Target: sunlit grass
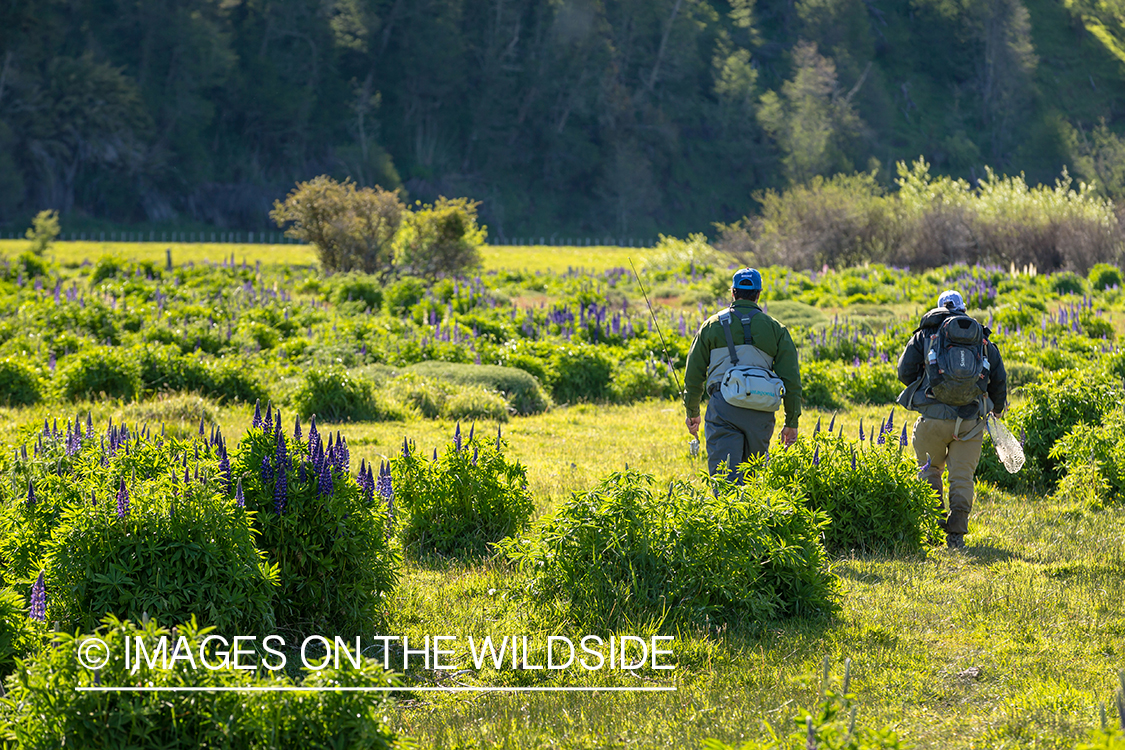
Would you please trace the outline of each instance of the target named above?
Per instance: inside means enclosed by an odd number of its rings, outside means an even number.
[[[148,261],[163,267],[166,261],[166,250],[171,249],[173,264],[217,262],[232,258],[237,263],[272,265],[310,266],[317,263],[316,250],[309,245],[281,244],[61,241],[53,244],[47,255],[63,266],[78,266],[85,262],[94,263],[103,256],[110,255],[134,261]],[[504,269],[565,272],[571,268],[599,272],[615,267],[628,267],[630,257],[639,265],[648,249],[599,246],[580,247],[570,246],[507,246],[485,245],[481,250],[484,271]],[[0,255],[11,258],[26,250],[29,243],[24,240],[0,240]]]

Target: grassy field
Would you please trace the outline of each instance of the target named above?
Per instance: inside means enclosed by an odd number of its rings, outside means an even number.
[[[546,693],[423,694],[396,704],[391,723],[425,747],[570,747],[574,748],[697,747],[709,736],[734,744],[788,731],[798,707],[811,707],[818,697],[821,663],[828,656],[837,679],[850,657],[861,726],[890,726],[920,748],[1068,748],[1098,721],[1098,702],[1110,701],[1125,645],[1125,559],[1119,542],[1125,533],[1125,515],[1119,509],[1094,510],[1037,497],[1017,497],[980,485],[966,552],[933,551],[927,557],[846,555],[833,562],[842,582],[842,610],[832,619],[786,621],[752,632],[700,630],[678,633],[674,648],[677,667],[672,673],[576,673],[557,682],[489,669],[477,674],[419,672],[411,677],[436,685],[661,685],[677,687],[673,694]],[[504,424],[512,455],[528,466],[529,482],[541,513],[627,464],[663,479],[693,476],[706,466],[690,457],[679,407],[671,402],[652,401],[627,407],[574,406]],[[539,613],[522,592],[520,575],[501,560],[408,560],[392,608],[391,632],[421,639],[425,635],[580,634]],[[332,425],[348,438],[354,462],[391,456],[406,437],[426,452],[447,442],[454,424],[440,420]],[[200,406],[232,436],[249,425],[250,412],[177,396],[136,406],[93,405],[94,419],[167,421],[172,428],[194,429]],[[836,416],[847,437],[885,417],[887,409],[867,407]],[[3,411],[4,439],[15,438],[15,424],[41,421],[51,408]],[[812,411],[803,416],[802,431],[810,432],[820,417],[826,427],[830,414]],[[470,666],[467,653],[452,658],[458,669]],[[896,424],[910,418],[899,409]]]
[[[303,266],[316,263],[315,249],[308,245],[276,244],[175,243],[66,241],[54,243],[48,253],[57,263],[76,267],[84,262],[96,262],[101,256],[112,255],[125,259],[151,262],[162,266],[166,261],[166,250],[171,248],[173,264],[215,262],[233,257],[236,263]],[[503,269],[564,272],[571,268],[599,272],[615,267],[628,267],[630,257],[638,263],[647,251],[642,248],[599,247],[513,246],[488,245],[481,248],[484,271]],[[27,248],[27,240],[1,240],[0,255],[14,257]]]

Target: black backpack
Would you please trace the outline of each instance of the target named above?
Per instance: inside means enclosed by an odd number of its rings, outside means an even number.
[[[926,377],[928,382],[927,391],[939,402],[953,406],[962,406],[976,402],[987,390],[989,365],[986,356],[986,340],[983,326],[975,319],[966,315],[953,315],[944,320],[935,332],[926,341]]]

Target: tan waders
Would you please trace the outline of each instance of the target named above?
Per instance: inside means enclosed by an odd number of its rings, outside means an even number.
[[[943,494],[942,479],[943,469],[948,468],[949,476],[948,511],[943,525],[951,548],[964,547],[962,538],[968,531],[968,519],[974,499],[974,476],[982,450],[984,419],[939,419],[920,417],[914,425],[912,442],[919,466],[924,468],[928,459],[929,467],[920,474],[936,491],[940,500]]]
[[[741,483],[742,477],[736,467],[751,456],[766,454],[775,426],[775,413],[733,407],[725,401],[719,389],[715,388],[708,401],[704,422],[704,430],[708,456],[709,472],[712,477],[718,475],[720,465],[726,464],[726,474],[731,481]]]

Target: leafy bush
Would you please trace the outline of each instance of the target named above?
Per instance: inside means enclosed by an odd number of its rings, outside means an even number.
[[[233,359],[210,360],[196,353],[183,355],[174,344],[156,347],[148,346],[134,351],[140,366],[140,376],[145,390],[149,392],[196,392],[207,397],[236,402],[252,402],[266,397],[265,389],[249,367]]]
[[[1104,425],[1078,424],[1053,446],[1049,457],[1062,466],[1064,474],[1059,484],[1058,495],[1073,500],[1085,500],[1096,507],[1125,501],[1125,415],[1116,410],[1107,416]]]
[[[1043,373],[1043,369],[1036,365],[1026,362],[1013,361],[1004,363],[1007,377],[1007,382],[1009,389],[1013,388],[1022,387],[1037,382]]]
[[[408,418],[405,410],[376,391],[372,383],[355,376],[341,366],[308,369],[304,374],[291,400],[299,416],[307,418],[314,414],[327,421],[400,421]]]
[[[0,404],[7,406],[25,406],[37,403],[42,399],[42,387],[38,373],[23,360],[7,357],[0,360]]]
[[[423,417],[431,419],[441,416],[444,411],[446,401],[456,388],[453,384],[442,380],[424,377],[414,372],[408,372],[390,381],[387,392],[395,400],[417,410]]]
[[[633,362],[623,362],[615,367],[610,388],[610,398],[614,403],[627,404],[646,399],[671,397],[675,394],[675,389],[666,364],[658,361]]]
[[[609,356],[596,346],[587,344],[570,344],[556,348],[550,359],[551,380],[550,386],[554,400],[558,402],[569,403],[606,400],[610,394],[610,382],[613,371],[613,363]]]
[[[826,410],[841,408],[844,404],[839,394],[840,384],[837,372],[839,367],[835,362],[813,361],[802,362],[800,369],[803,402],[806,406]]]
[[[420,455],[407,444],[402,454],[392,459],[394,499],[406,514],[399,533],[403,544],[418,552],[436,552],[442,554],[486,554],[491,544],[526,528],[534,507],[527,485],[526,469],[516,461],[509,461],[504,457],[499,436],[496,444],[476,435],[474,427],[462,442],[459,424],[454,439],[439,457],[430,459]]]
[[[1062,272],[1050,275],[1050,287],[1053,292],[1059,295],[1080,294],[1084,293],[1085,289],[1085,282],[1081,277],[1072,272]]]
[[[397,556],[387,543],[387,528],[382,504],[374,499],[374,484],[363,490],[350,475],[348,443],[329,435],[327,444],[315,430],[315,421],[309,429],[308,442],[286,438],[280,428],[281,413],[268,414],[268,422],[251,428],[243,438],[232,464],[233,477],[241,478],[246,510],[253,512],[253,525],[260,533],[257,543],[277,570],[280,585],[275,605],[279,631],[308,634],[369,632],[384,623],[386,609],[384,598],[393,590],[397,574]]]
[[[411,366],[407,371],[429,378],[434,378],[462,385],[474,385],[503,394],[517,414],[526,415],[540,413],[550,408],[550,401],[537,379],[521,369],[492,365],[473,365],[432,361],[424,361]]]
[[[427,204],[410,214],[395,240],[395,262],[407,273],[430,278],[461,275],[479,266],[481,261],[479,247],[485,243],[486,230],[477,225],[477,209],[480,204],[464,198],[448,199],[442,197],[433,205]]]
[[[1026,461],[1020,472],[1011,475],[1006,471],[986,442],[978,475],[1003,487],[1025,489],[1040,487],[1053,491],[1060,477],[1062,465],[1059,459],[1050,456],[1055,444],[1078,424],[1100,425],[1105,415],[1122,402],[1121,390],[1115,379],[1087,370],[1062,370],[1043,377],[1040,382],[1024,387],[1024,399],[1013,404],[1004,420],[1010,430],[1022,440]]]
[[[386,274],[394,269],[394,261],[392,244],[408,212],[396,193],[376,186],[357,188],[350,178],[341,184],[324,174],[306,182],[300,182],[284,201],[275,201],[270,217],[281,227],[290,225],[286,232],[288,236],[311,243],[316,247],[321,264],[331,271],[358,271]]]
[[[387,288],[384,297],[386,308],[388,313],[395,316],[400,316],[406,313],[423,299],[428,286],[424,280],[414,277],[404,277],[396,281]]]
[[[443,416],[449,419],[463,420],[484,420],[502,422],[506,422],[509,418],[507,401],[500,395],[480,387],[467,386],[461,388],[447,399],[443,408]]]
[[[33,219],[33,226],[26,231],[25,236],[31,243],[30,252],[37,256],[42,256],[58,236],[60,232],[59,215],[56,210],[41,210]]]
[[[46,549],[48,617],[88,631],[107,613],[138,619],[146,612],[165,621],[181,621],[193,615],[224,632],[269,633],[274,624],[271,600],[278,573],[266,564],[256,546],[246,512],[204,484],[179,485],[171,478],[180,465],[170,450],[148,446],[132,454],[130,464],[153,467],[162,474],[148,482],[125,483],[129,494],[128,509],[121,518],[110,478],[125,468],[125,462],[102,473],[96,463],[93,472],[108,480],[96,505],[76,499],[68,505]],[[175,445],[175,454],[186,450],[187,445]]]
[[[837,586],[819,537],[829,522],[823,513],[806,508],[798,488],[737,487],[721,482],[703,489],[678,481],[654,491],[652,477],[633,470],[609,474],[593,491],[575,494],[554,513],[538,522],[528,538],[506,540],[498,546],[530,576],[529,595],[541,603],[560,601],[579,625],[609,629],[664,619],[667,625],[708,620],[741,624],[757,624],[796,614],[820,613],[833,609]]]
[[[768,460],[751,461],[750,472],[754,482],[779,491],[796,486],[802,488],[804,501],[811,509],[825,514],[830,521],[824,532],[825,545],[830,551],[843,552],[851,550],[916,551],[941,540],[938,524],[940,506],[931,486],[919,478],[914,454],[899,447],[899,435],[893,432],[885,436],[885,443],[858,446],[838,435],[817,434],[784,450],[771,452]],[[876,442],[873,429],[869,437]]]
[[[144,658],[127,669],[124,659],[113,658],[96,674],[81,667],[77,651],[84,638],[61,633],[33,664],[22,664],[9,681],[0,728],[6,746],[18,750],[74,747],[239,748],[258,750],[281,747],[300,747],[315,750],[355,747],[389,750],[396,737],[383,723],[387,707],[377,693],[333,692],[306,693],[269,691],[268,687],[325,686],[382,687],[395,684],[373,660],[362,659],[359,669],[348,663],[309,674],[300,682],[274,677],[264,670],[250,671],[226,666],[216,669],[194,668],[182,655],[166,670],[159,661],[154,669]],[[154,644],[166,636],[172,647],[185,637],[184,647],[199,658],[201,641],[209,633],[192,622],[180,624],[174,634],[153,620],[142,626],[108,617],[94,635],[106,643],[110,654],[124,654],[127,637]],[[158,688],[204,687],[224,689],[200,692],[88,692],[78,687],[143,685]],[[213,640],[207,661],[217,665],[224,659]],[[266,653],[259,663],[276,665],[279,658]],[[254,688],[257,692],[235,692],[231,688]]]
[[[903,385],[898,381],[895,366],[888,364],[875,364],[849,368],[840,379],[840,393],[852,403],[882,405],[894,403]]]
[[[369,275],[351,272],[335,280],[331,297],[337,305],[353,303],[359,313],[367,309],[377,311],[381,309],[383,300],[383,291],[376,278]]]
[[[130,352],[114,347],[99,347],[86,350],[65,359],[59,367],[57,382],[60,393],[67,400],[87,399],[92,400],[102,397],[114,398],[129,402],[139,396],[142,389],[142,383],[139,363],[131,356]]]
[[[45,627],[28,616],[28,601],[13,589],[4,587],[0,592],[0,677],[6,676],[12,669],[16,658],[25,659],[38,644],[44,633]]]
[[[1122,283],[1121,271],[1117,267],[1104,263],[1098,263],[1091,267],[1088,276],[1088,281],[1091,289],[1099,291],[1105,290],[1114,287],[1120,287]]]

